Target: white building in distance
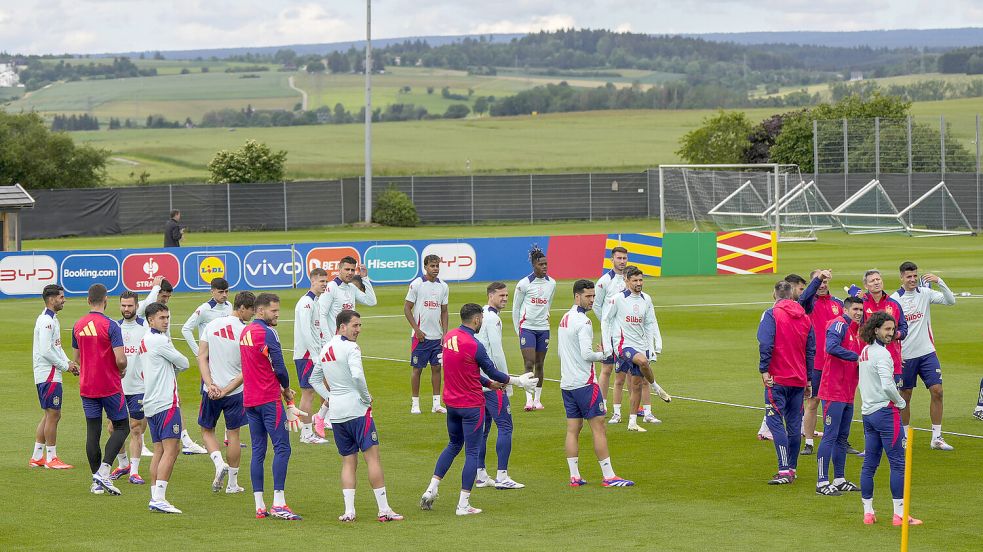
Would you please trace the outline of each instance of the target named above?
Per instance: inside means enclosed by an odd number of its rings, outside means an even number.
[[[0,63],[0,88],[5,87],[16,87],[21,86],[18,75],[13,64]]]

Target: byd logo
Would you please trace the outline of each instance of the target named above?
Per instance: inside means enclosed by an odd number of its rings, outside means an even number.
[[[52,257],[45,255],[23,255],[4,257],[0,262],[0,292],[9,295],[39,294],[46,285],[57,283],[57,265]]]
[[[248,285],[254,289],[273,288],[287,288],[302,284],[305,279],[303,260],[298,252],[287,249],[266,249],[250,251],[244,258],[245,278]]]
[[[427,245],[421,255],[421,259],[433,254],[441,258],[439,278],[446,281],[471,279],[475,275],[477,266],[475,249],[469,244],[465,243],[437,243]]]

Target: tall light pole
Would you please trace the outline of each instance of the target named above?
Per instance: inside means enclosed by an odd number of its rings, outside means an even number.
[[[372,165],[371,156],[372,152],[371,129],[372,116],[371,95],[371,71],[372,67],[371,46],[371,0],[366,0],[366,38],[365,61],[365,149],[364,158],[365,206],[364,221],[369,224],[372,220]]]

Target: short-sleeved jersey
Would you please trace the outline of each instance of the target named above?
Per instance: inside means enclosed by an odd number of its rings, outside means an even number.
[[[55,312],[46,308],[37,318],[33,336],[33,368],[35,384],[50,382],[62,382],[62,372],[67,371],[69,366],[69,361],[61,345],[60,324]]]
[[[560,321],[558,331],[561,378],[560,387],[564,390],[574,390],[594,383],[596,378],[592,363],[600,361],[604,358],[604,352],[593,350],[593,326],[585,310],[575,305],[564,314]]]
[[[197,355],[198,351],[198,339],[194,338],[197,332],[199,340],[206,325],[213,320],[232,314],[232,304],[228,301],[220,303],[213,299],[202,304],[195,310],[182,327],[182,334],[194,354]]]
[[[901,288],[890,296],[901,305],[908,328],[907,334],[901,345],[901,358],[906,360],[926,355],[935,351],[934,338],[931,325],[931,313],[930,304],[955,305],[956,297],[943,281],[939,280],[939,291],[920,286],[913,291],[909,292]]]
[[[605,343],[609,342],[613,333],[609,324],[605,324],[605,320],[604,316],[607,310],[613,306],[615,297],[621,293],[626,289],[627,285],[623,275],[616,273],[613,269],[609,269],[598,279],[595,285],[595,300],[592,309],[596,317],[600,324],[602,339]]]
[[[482,387],[482,379],[484,378],[508,384],[509,376],[498,370],[482,344],[476,339],[474,330],[464,325],[449,332],[444,336],[442,354],[444,378],[443,400],[448,407],[459,408],[472,408],[483,407],[485,403]]]
[[[281,387],[289,387],[289,377],[283,360],[281,346],[276,331],[263,320],[257,319],[243,329],[239,342],[242,366],[243,384],[243,400],[245,408],[280,401]]]
[[[141,364],[141,356],[139,352],[142,340],[149,328],[144,319],[137,316],[130,320],[122,319],[118,321],[123,336],[124,352],[127,358],[127,370],[121,382],[124,394],[129,395],[141,394],[145,392],[143,372]]]
[[[308,291],[297,302],[294,313],[294,343],[292,359],[296,360],[316,358],[324,343],[335,331],[324,332],[320,314],[321,310],[319,299],[312,291]]]
[[[90,312],[76,322],[73,328],[72,347],[79,351],[80,376],[80,396],[88,398],[100,398],[123,393],[120,374],[116,364],[113,348],[124,346],[121,329],[118,324],[101,312]]]
[[[324,345],[311,377],[312,386],[316,382],[323,389],[323,380],[327,380],[330,407],[329,414],[331,423],[341,423],[364,416],[371,403],[372,399],[369,393],[362,364],[362,355],[357,343],[340,335],[336,335]]]
[[[246,326],[237,316],[233,315],[215,319],[206,326],[201,339],[208,344],[208,365],[213,382],[220,388],[224,388],[236,378],[242,374],[242,367],[240,347],[239,343],[242,331]],[[242,384],[228,394],[234,395],[242,392],[243,388]]]
[[[485,348],[498,370],[504,372],[508,372],[506,357],[504,352],[502,339],[503,333],[503,325],[498,310],[486,304],[483,308],[483,322],[476,335],[476,338]]]
[[[555,289],[556,281],[548,276],[539,278],[533,273],[522,279],[517,283],[513,297],[513,308],[512,313],[514,328],[517,334],[523,329],[534,330],[550,330],[550,308]]]
[[[417,277],[410,283],[405,300],[414,304],[412,312],[418,325],[425,335],[425,339],[432,340],[442,339],[443,331],[441,320],[441,309],[449,303],[449,289],[447,284],[438,278],[432,282],[422,277]]]
[[[362,278],[365,288],[364,292],[359,289],[352,283],[345,283],[337,277],[328,282],[325,292],[318,299],[320,310],[321,324],[326,341],[335,334],[337,316],[343,310],[356,310],[356,304],[360,303],[369,306],[375,306],[378,302],[370,278]],[[320,351],[319,347],[314,356]]]
[[[165,334],[152,329],[142,338],[140,350],[145,386],[143,405],[144,414],[149,417],[179,406],[179,400],[177,380],[177,374],[189,368],[189,361],[184,355],[177,351],[169,338]]]
[[[650,296],[643,292],[636,294],[627,289],[615,296],[613,304],[607,311],[606,319],[611,325],[613,333],[614,349],[616,353],[620,353],[623,348],[630,347],[640,351],[651,351],[655,353],[662,353],[662,337],[654,311],[654,307]]]

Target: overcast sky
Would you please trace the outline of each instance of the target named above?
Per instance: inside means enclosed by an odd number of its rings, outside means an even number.
[[[809,30],[849,30],[983,26],[983,0],[427,0],[374,0],[373,35],[380,38],[487,33],[514,33],[572,27],[606,28],[651,33],[682,33]],[[316,2],[307,0],[0,0],[0,50],[21,53],[92,53],[336,42],[363,39],[365,30],[364,0],[336,0]]]

